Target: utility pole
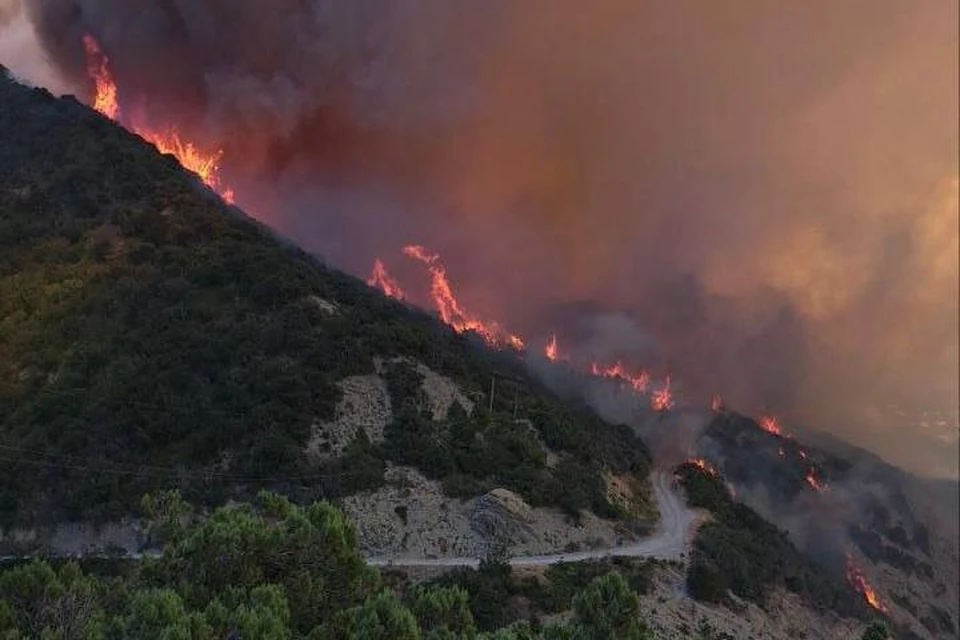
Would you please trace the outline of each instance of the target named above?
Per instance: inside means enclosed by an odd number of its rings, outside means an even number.
[[[489,404],[489,412],[492,416],[494,399],[495,389],[495,383],[496,377],[492,375],[491,382],[491,388]]]

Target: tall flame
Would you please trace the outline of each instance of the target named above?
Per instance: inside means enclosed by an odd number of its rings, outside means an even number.
[[[651,397],[651,406],[655,411],[662,412],[668,411],[672,408],[674,403],[670,389],[671,379],[669,375],[665,379],[664,383],[662,387],[654,391]]]
[[[847,580],[854,590],[863,595],[867,604],[877,611],[885,613],[888,611],[886,607],[880,600],[876,592],[867,581],[863,573],[855,564],[849,552],[846,559],[846,576]]]
[[[233,190],[222,186],[219,174],[222,152],[207,153],[197,149],[192,143],[183,140],[175,129],[171,128],[164,132],[155,131],[147,127],[134,125],[130,129],[155,146],[161,153],[174,155],[184,168],[198,175],[207,186],[216,192],[228,203],[233,203]],[[119,123],[121,113],[118,98],[117,86],[109,69],[109,59],[103,52],[98,42],[93,36],[86,34],[82,39],[85,53],[87,72],[96,87],[92,107],[106,117]]]
[[[544,351],[545,357],[549,360],[554,362],[558,360],[558,347],[557,338],[555,334],[550,337]]]
[[[388,272],[385,266],[378,257],[374,262],[373,271],[371,277],[367,280],[367,284],[372,287],[380,289],[387,296],[400,300],[404,300],[405,295],[399,284]]]
[[[106,117],[112,120],[116,120],[119,114],[119,107],[117,97],[117,88],[109,68],[109,59],[102,51],[96,39],[89,35],[84,35],[82,39],[86,60],[87,74],[94,83],[95,87],[95,95],[92,107]]]
[[[497,346],[509,345],[519,350],[524,348],[524,342],[520,337],[506,332],[495,322],[483,322],[465,310],[460,304],[453,292],[444,268],[440,262],[438,255],[430,254],[422,247],[417,245],[409,245],[403,248],[404,254],[426,265],[431,276],[431,298],[443,322],[450,326],[459,333],[470,331],[477,333],[488,345]]]

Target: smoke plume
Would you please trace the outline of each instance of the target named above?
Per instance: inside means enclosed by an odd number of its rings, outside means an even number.
[[[110,58],[124,108],[155,125],[174,124],[199,143],[224,150],[224,168],[239,205],[340,267],[365,277],[376,255],[403,277],[402,245],[415,242],[440,252],[459,292],[472,308],[527,337],[557,333],[560,344],[575,350],[599,339],[657,373],[673,373],[688,403],[706,405],[715,390],[740,412],[777,411],[784,422],[829,431],[924,473],[956,476],[958,416],[958,127],[957,4],[952,0],[868,0],[754,3],[644,0],[451,3],[444,0],[141,0],[23,0],[24,10],[53,65],[78,94],[90,94],[80,38],[92,33]],[[400,279],[415,294],[417,273]]]

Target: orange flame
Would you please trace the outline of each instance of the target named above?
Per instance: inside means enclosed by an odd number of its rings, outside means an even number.
[[[410,245],[403,248],[404,254],[425,264],[431,274],[431,298],[439,313],[442,321],[459,333],[472,331],[480,335],[487,344],[497,347],[508,345],[519,350],[524,349],[524,342],[520,337],[506,332],[495,322],[484,322],[471,315],[460,304],[456,298],[449,283],[444,267],[440,264],[438,255],[428,254],[422,246]]]
[[[816,476],[814,469],[810,468],[808,471],[805,480],[810,487],[816,491],[822,493],[828,489],[828,485],[820,481]]]
[[[758,423],[760,428],[774,435],[782,435],[779,423],[776,417],[768,414],[761,416]]]
[[[666,376],[663,387],[654,391],[651,397],[651,406],[655,411],[662,412],[668,411],[672,408],[674,403],[670,388],[671,381],[670,376]]]
[[[850,554],[848,552],[846,566],[846,578],[855,591],[862,594],[868,605],[879,612],[886,613],[887,609],[880,600],[875,590],[870,586],[861,570],[855,565]]]
[[[591,363],[590,370],[591,375],[624,381],[630,385],[636,393],[645,393],[650,382],[650,377],[648,373],[641,369],[635,374],[629,373],[621,361],[618,361],[612,365],[603,366],[598,363]]]
[[[545,357],[549,360],[554,362],[558,360],[558,347],[557,338],[555,334],[550,336],[550,338],[545,348]]]
[[[367,284],[372,287],[379,289],[387,296],[400,300],[404,300],[405,295],[402,289],[396,280],[387,272],[386,268],[381,260],[378,257],[374,262],[373,271],[371,277],[367,280]]]
[[[85,53],[87,70],[88,75],[95,85],[95,95],[92,107],[106,117],[115,121],[119,113],[119,107],[117,99],[117,88],[108,66],[109,60],[102,51],[96,39],[89,35],[84,35],[82,39]]]
[[[165,133],[157,132],[141,126],[133,126],[132,130],[147,141],[155,145],[161,153],[174,155],[184,168],[198,175],[207,186],[217,193],[228,203],[233,203],[233,191],[221,184],[219,173],[222,152],[206,153],[199,150],[192,143],[182,140],[177,131],[171,128]],[[87,72],[96,87],[92,107],[111,120],[118,121],[120,114],[117,86],[109,69],[109,58],[103,53],[97,40],[87,33],[82,39],[86,57]]]
[[[702,471],[712,476],[717,476],[718,474],[716,470],[709,462],[702,458],[693,459],[687,460],[687,463],[692,465],[698,468]]]
[[[723,400],[720,394],[715,393],[712,397],[711,402],[711,407],[712,411],[719,413],[724,412],[725,406]]]

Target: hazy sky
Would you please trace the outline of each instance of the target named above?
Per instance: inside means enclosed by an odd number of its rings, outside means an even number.
[[[956,475],[958,418],[958,18],[955,0],[739,1],[541,0],[484,2],[193,0],[27,0],[27,11],[0,32],[0,61],[28,80],[88,95],[79,37],[93,33],[111,58],[124,104],[156,124],[174,123],[204,144],[221,146],[241,205],[349,271],[364,275],[377,254],[415,291],[427,278],[399,255],[403,243],[416,242],[440,251],[467,305],[539,341],[555,329],[570,346],[597,345],[677,377],[691,401],[705,401],[712,389],[726,394],[734,408],[754,414],[766,404],[792,421],[835,433],[921,472]],[[26,13],[38,27],[38,37],[26,28]]]

